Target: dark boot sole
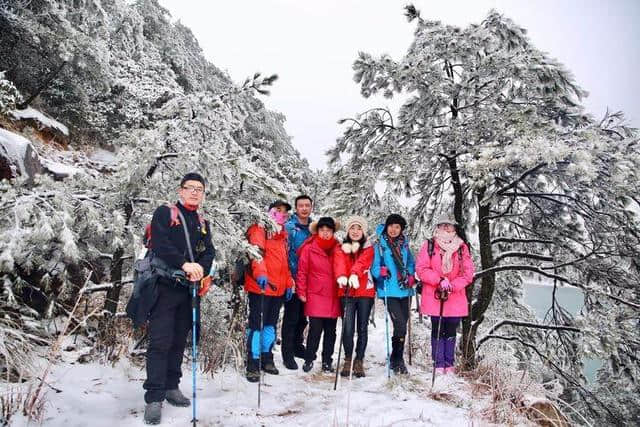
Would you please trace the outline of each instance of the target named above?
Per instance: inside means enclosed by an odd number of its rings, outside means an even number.
[[[190,405],[190,401],[186,402],[180,402],[172,399],[166,398],[167,403],[175,407],[189,407]]]

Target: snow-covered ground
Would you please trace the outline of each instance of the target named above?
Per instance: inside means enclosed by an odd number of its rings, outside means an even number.
[[[280,376],[265,375],[262,390],[262,405],[257,408],[257,384],[247,382],[242,374],[229,368],[212,376],[199,374],[197,378],[197,412],[200,426],[253,426],[257,425],[326,426],[453,426],[486,425],[478,416],[482,402],[472,397],[471,385],[462,379],[451,375],[436,378],[434,392],[441,398],[434,400],[430,396],[431,367],[423,360],[428,353],[417,349],[409,377],[386,377],[384,335],[384,320],[382,307],[377,305],[377,328],[370,326],[370,336],[365,366],[367,374],[366,378],[349,380],[340,377],[337,391],[333,390],[334,375],[320,373],[318,362],[310,373],[286,370],[282,367],[278,345],[275,349],[276,364],[280,370]],[[145,377],[144,371],[125,358],[113,367],[93,363],[79,364],[77,359],[82,349],[75,351],[62,351],[62,362],[56,365],[48,378],[47,407],[43,425],[66,427],[122,427],[143,425],[142,417],[144,408],[142,383]],[[161,426],[190,426],[192,408],[174,408],[165,402]],[[413,328],[415,343],[425,343],[428,321],[420,325],[414,317]],[[183,367],[183,380],[181,388],[185,394],[191,396],[191,367],[187,362]],[[28,425],[24,418],[14,418],[14,426]]]

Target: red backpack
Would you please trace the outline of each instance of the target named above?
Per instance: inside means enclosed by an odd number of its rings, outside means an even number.
[[[169,227],[180,225],[179,211],[177,205],[168,203],[166,205],[170,210],[170,220]],[[143,240],[143,244],[147,249],[151,249],[151,225],[150,223],[146,225]],[[205,221],[203,216],[198,212],[198,219],[201,227],[205,228]]]

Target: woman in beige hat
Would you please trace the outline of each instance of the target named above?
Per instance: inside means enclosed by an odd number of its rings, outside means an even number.
[[[353,370],[356,377],[365,377],[363,361],[368,339],[368,321],[370,312],[374,302],[375,288],[369,280],[369,272],[374,256],[374,249],[367,236],[368,228],[367,221],[359,216],[353,216],[346,219],[346,227],[347,235],[342,245],[337,249],[334,259],[334,274],[339,287],[338,294],[342,300],[343,312],[343,333],[342,344],[344,345],[345,357],[341,373],[345,377],[350,375],[352,361],[353,345],[355,330],[357,323],[357,331],[356,356],[353,362]]]

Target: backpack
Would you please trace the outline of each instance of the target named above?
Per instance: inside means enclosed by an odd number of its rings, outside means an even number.
[[[166,205],[170,210],[170,220],[169,227],[180,225],[181,224],[179,216],[179,209],[176,204],[167,203]],[[143,238],[143,244],[147,249],[151,249],[151,222],[145,226],[145,230]],[[203,216],[198,212],[198,220],[201,227],[205,227],[205,221]]]
[[[251,261],[247,253],[243,252],[236,259],[234,263],[234,267],[231,273],[231,280],[232,286],[239,287],[243,287],[245,274],[248,272],[249,275],[253,275],[250,268]],[[268,238],[266,228],[265,230],[265,239]],[[248,228],[247,230],[246,237],[248,241]]]

